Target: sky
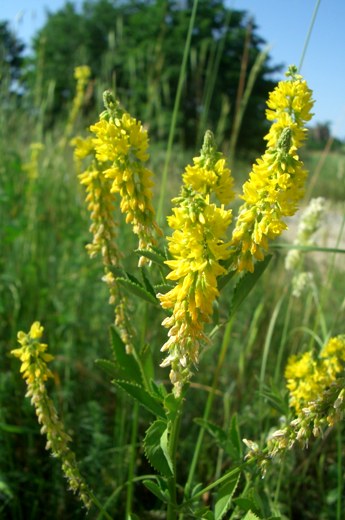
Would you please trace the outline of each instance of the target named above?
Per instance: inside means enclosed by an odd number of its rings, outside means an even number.
[[[345,0],[226,0],[227,5],[236,9],[245,10],[252,15],[258,28],[257,32],[270,46],[271,65],[282,64],[285,69],[291,64],[300,65],[303,51],[313,17],[317,13],[301,68],[301,72],[314,92],[314,123],[330,122],[333,135],[344,141],[345,137]],[[8,20],[19,38],[29,46],[32,37],[45,22],[47,8],[51,13],[65,5],[65,0],[0,0],[0,20]],[[75,0],[74,3],[78,6],[82,5],[82,0]],[[283,74],[277,76],[278,80],[283,78]]]

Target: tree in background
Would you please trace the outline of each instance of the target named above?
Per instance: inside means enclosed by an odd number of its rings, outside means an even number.
[[[25,46],[16,36],[10,28],[8,21],[0,22],[0,83],[2,87],[5,83],[10,90],[13,86],[14,81],[18,81],[21,76],[23,61],[23,56],[22,56]]]
[[[35,37],[31,77],[42,77],[42,93],[46,92],[49,84],[53,82],[55,87],[54,115],[59,114],[72,98],[74,87],[73,72],[75,65],[86,64],[91,67],[95,83],[95,98],[100,104],[100,93],[106,88],[113,88],[124,106],[150,125],[150,134],[156,138],[166,138],[169,128],[180,71],[182,58],[192,7],[192,0],[85,0],[79,12],[70,1],[57,12],[48,14],[46,23]],[[257,33],[257,27],[244,11],[231,10],[225,6],[224,0],[199,0],[196,22],[193,32],[190,54],[179,116],[178,131],[179,142],[186,147],[200,146],[201,137],[207,127],[218,133],[220,139],[229,140],[236,112],[240,107],[250,72],[262,50],[264,41]],[[255,149],[263,134],[265,99],[273,84],[269,76],[280,67],[271,67],[267,55],[263,60],[246,107],[245,116],[240,132],[238,147]]]

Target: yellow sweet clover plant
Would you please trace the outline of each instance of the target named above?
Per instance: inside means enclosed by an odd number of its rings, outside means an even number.
[[[328,340],[318,356],[310,350],[300,355],[294,355],[289,357],[285,370],[286,385],[289,392],[289,405],[293,416],[282,429],[276,430],[270,434],[263,449],[260,449],[258,443],[245,439],[243,439],[249,450],[246,456],[247,460],[259,462],[261,469],[265,472],[269,463],[274,457],[283,455],[287,450],[291,450],[296,444],[307,446],[311,438],[321,436],[326,428],[332,427],[344,418],[345,406],[345,335],[339,335]]]
[[[113,376],[119,371],[120,377],[113,381],[157,417],[146,432],[144,450],[149,462],[161,475],[158,480],[149,476],[145,485],[167,504],[167,519],[172,520],[187,511],[207,492],[234,476],[233,469],[206,488],[189,495],[190,489],[185,488],[184,502],[178,503],[176,464],[177,444],[185,391],[198,364],[202,345],[208,342],[207,324],[212,323],[214,303],[220,295],[219,277],[237,276],[237,281],[248,278],[269,250],[269,241],[278,237],[287,226],[285,218],[293,215],[303,194],[306,172],[297,152],[307,135],[305,125],[310,119],[313,102],[311,90],[295,68],[290,67],[285,81],[281,81],[270,95],[266,115],[272,125],[266,137],[267,149],[254,165],[249,180],[243,185],[242,202],[232,228],[233,212],[229,205],[234,200],[233,179],[225,158],[217,149],[212,132],[207,131],[200,154],[183,172],[180,194],[173,199],[172,214],[166,219],[171,232],[167,238],[167,255],[163,254],[162,234],[155,220],[152,189],[154,176],[148,166],[148,135],[141,123],[122,108],[109,91],[104,94],[105,109],[96,123],[90,126],[88,137],[73,139],[75,157],[81,184],[86,188],[86,203],[90,213],[92,242],[86,246],[90,256],[102,255],[104,267],[104,279],[110,289],[110,299],[116,310],[115,324],[119,332],[120,341],[115,340],[116,363],[108,362],[106,366]],[[245,441],[250,449],[247,459],[258,461],[263,466],[275,455],[291,447],[299,440],[306,442],[324,426],[334,424],[342,414],[344,390],[345,336],[340,336],[328,342],[318,358],[311,352],[290,358],[285,372],[294,418],[288,425],[271,436],[264,452],[252,441]],[[44,328],[36,321],[28,334],[20,333],[18,337],[21,347],[12,353],[22,361],[21,371],[28,385],[28,391],[48,439],[48,445],[63,462],[63,468],[73,489],[79,492],[86,505],[92,496],[77,469],[74,456],[68,447],[69,440],[46,392],[44,383],[52,375],[46,364],[52,359],[40,339]],[[166,356],[160,367],[170,367],[171,394],[163,384],[154,382],[152,363],[148,362],[148,350],[135,335],[126,297],[119,282],[125,282],[130,290],[167,312],[162,324],[168,331],[168,339],[160,349]],[[115,218],[117,204],[138,240],[139,267],[144,283],[125,271],[122,264],[123,254],[117,246],[118,224]],[[154,282],[150,280],[152,262],[158,264],[160,277],[170,270],[163,281],[167,292],[155,290]],[[130,353],[135,356],[123,355],[119,347]],[[235,476],[239,478],[240,468],[235,466]],[[243,456],[238,449],[238,461]]]
[[[183,387],[190,379],[192,366],[198,364],[200,342],[207,341],[204,331],[204,324],[210,321],[213,312],[212,305],[219,294],[217,287],[217,277],[227,272],[220,262],[229,258],[229,243],[226,239],[226,233],[232,219],[232,211],[224,208],[224,203],[229,203],[234,196],[233,189],[233,182],[229,168],[226,166],[224,157],[216,150],[213,135],[207,131],[200,157],[194,158],[194,166],[187,166],[183,179],[183,185],[180,196],[172,200],[176,205],[173,209],[173,214],[168,219],[168,224],[175,231],[168,239],[170,252],[173,259],[165,262],[171,269],[166,279],[176,281],[175,287],[165,294],[158,295],[163,309],[172,309],[172,315],[163,320],[163,325],[169,329],[169,339],[160,350],[169,352],[161,366],[171,366],[170,378],[174,386],[174,393],[179,396]],[[212,195],[223,204],[218,205],[211,201]]]
[[[104,177],[111,180],[110,193],[120,193],[120,209],[126,216],[126,222],[131,224],[133,231],[139,238],[138,250],[145,249],[156,244],[157,236],[161,234],[160,230],[155,220],[155,214],[152,202],[153,175],[146,165],[149,158],[148,149],[148,136],[146,131],[139,121],[123,110],[110,92],[106,92],[104,96],[105,111],[101,114],[99,122],[91,126],[90,130],[94,135],[92,141],[97,161],[101,165]],[[142,256],[139,261],[139,265],[144,265],[146,259]]]
[[[89,164],[85,170],[79,174],[80,183],[85,186],[87,195],[86,200],[92,223],[90,228],[93,238],[92,242],[86,246],[91,258],[99,253],[102,255],[105,271],[103,279],[107,284],[110,292],[110,303],[115,305],[115,323],[125,344],[128,353],[133,351],[133,331],[128,313],[126,297],[116,283],[114,270],[121,266],[121,253],[117,247],[116,232],[117,223],[114,219],[114,211],[118,193],[120,198],[120,209],[126,216],[126,222],[132,226],[133,231],[139,238],[138,250],[146,249],[155,244],[161,232],[155,221],[155,215],[152,203],[152,173],[146,166],[149,157],[147,132],[137,120],[124,111],[114,99],[111,93],[107,91],[104,95],[105,110],[101,115],[99,121],[90,127],[91,136],[83,139],[79,137],[72,140],[72,144],[75,148],[75,157],[79,171],[84,159],[89,158]],[[139,260],[139,265],[144,265],[148,260],[142,255]]]
[[[265,138],[267,142],[267,147],[265,153],[254,165],[248,181],[244,183],[242,199],[246,202],[240,207],[235,227],[232,236],[232,243],[234,263],[234,268],[240,271],[254,271],[254,260],[262,260],[268,249],[268,241],[277,238],[287,226],[283,218],[291,216],[296,212],[298,203],[304,194],[304,186],[307,173],[297,153],[298,149],[305,139],[307,131],[304,124],[312,118],[311,110],[313,105],[312,92],[294,67],[290,67],[287,73],[288,79],[279,83],[269,97],[266,115],[267,119],[274,122]]]
[[[290,406],[294,409],[297,414],[311,402],[316,400],[322,396],[323,392],[334,383],[339,374],[343,373],[345,366],[345,336],[338,336],[330,339],[322,350],[318,358],[312,351],[308,351],[300,355],[294,355],[289,358],[285,371],[285,376],[287,380],[287,387],[289,391],[290,401]]]
[[[76,67],[74,71],[74,77],[76,81],[76,89],[71,108],[68,117],[63,138],[60,143],[61,147],[67,144],[68,138],[73,134],[73,130],[78,116],[85,100],[87,86],[88,86],[91,75],[91,70],[89,66],[85,65],[81,65]]]
[[[59,418],[55,407],[47,392],[46,383],[49,378],[53,378],[53,374],[46,364],[53,360],[53,356],[47,352],[48,345],[41,342],[44,329],[39,322],[34,322],[31,327],[28,333],[18,332],[18,340],[20,347],[11,351],[11,354],[21,361],[20,371],[27,385],[27,390],[26,397],[31,397],[31,403],[35,408],[38,421],[41,426],[41,433],[47,435],[47,440],[46,449],[50,449],[53,455],[61,460],[62,470],[68,481],[70,489],[79,496],[84,505],[89,508],[91,504],[92,493],[86,484],[78,469],[74,453],[69,446],[71,438],[66,432],[63,424]]]

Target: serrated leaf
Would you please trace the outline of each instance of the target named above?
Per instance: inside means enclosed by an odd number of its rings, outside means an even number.
[[[169,455],[167,457],[167,422],[159,419],[152,424],[147,431],[144,441],[144,450],[147,458],[151,465],[165,477],[173,477],[173,465]]]
[[[163,408],[161,404],[156,397],[151,394],[145,390],[144,386],[137,385],[127,381],[117,380],[113,380],[112,383],[120,387],[128,393],[132,397],[136,400],[144,407],[155,416],[165,419],[165,413]]]
[[[113,377],[118,377],[119,373],[119,369],[117,364],[112,361],[104,359],[96,359],[94,363],[107,373],[110,377],[115,378]]]
[[[234,313],[248,295],[255,285],[267,267],[272,257],[273,256],[269,255],[261,262],[255,263],[255,269],[253,273],[248,272],[244,274],[237,284],[234,290],[232,301],[230,305],[230,315],[233,315]]]
[[[160,487],[156,483],[151,480],[145,480],[144,479],[143,484],[152,493],[164,503],[168,503],[169,498]]]
[[[243,519],[244,520],[260,520],[260,518],[254,513],[250,510],[251,511],[248,511]]]
[[[173,285],[163,283],[165,284],[156,284],[154,287],[156,295],[157,294],[164,294],[170,291],[173,287]]]
[[[157,300],[155,296],[154,296],[144,288],[144,286],[131,280],[128,278],[116,278],[117,283],[123,287],[129,292],[133,294],[150,303],[157,304]]]
[[[108,267],[112,274],[116,277],[127,277],[126,272],[124,269],[111,265],[108,266]]]
[[[141,372],[139,366],[137,362],[132,354],[127,354],[125,346],[119,334],[113,325],[110,329],[110,336],[111,344],[115,359],[118,364],[121,371],[121,375],[120,377],[138,384],[141,385],[142,383],[142,377]],[[119,374],[116,375],[119,377]]]
[[[148,250],[138,249],[135,251],[139,256],[143,256],[147,258],[153,262],[161,266],[165,266],[164,261],[165,263],[166,258],[162,254],[157,252],[152,249]]]
[[[151,389],[153,393],[154,394],[155,394],[158,399],[162,401],[164,400],[167,394],[167,391],[163,383],[158,384],[153,380],[151,380],[150,383]]]
[[[236,472],[225,484],[220,487],[216,496],[215,511],[214,510],[215,516],[215,520],[221,520],[224,516],[229,510],[231,506],[232,499],[237,487],[240,477],[240,471]]]

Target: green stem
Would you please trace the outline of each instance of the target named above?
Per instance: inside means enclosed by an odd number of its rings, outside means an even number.
[[[342,516],[342,493],[343,487],[342,464],[342,440],[341,423],[338,423],[337,428],[337,489],[338,487],[337,497],[336,520],[341,520]]]
[[[259,402],[258,413],[259,421],[262,421],[263,415],[263,409],[264,405],[263,398],[263,393],[264,383],[267,365],[268,357],[272,340],[273,333],[283,300],[285,296],[284,294],[278,301],[274,309],[268,328],[266,336],[265,341],[263,352],[260,372],[259,379]]]
[[[301,71],[305,56],[309,43],[312,32],[316,18],[318,10],[321,0],[317,0],[314,10],[312,18],[307,35],[302,52],[302,53],[298,69],[300,73]]]
[[[126,510],[125,519],[127,520],[131,518],[132,507],[134,487],[134,482],[136,463],[136,457],[137,453],[136,446],[136,441],[138,434],[139,412],[139,403],[135,401],[134,406],[131,433],[129,469],[128,470],[128,483],[126,501]],[[145,342],[148,319],[148,314],[147,310],[148,306],[145,302],[144,308],[141,308],[141,315],[144,316],[143,325],[141,328],[140,339],[140,348],[143,349]],[[134,350],[134,356],[139,366],[145,387],[149,390],[149,385],[140,355]]]
[[[177,481],[176,476],[176,457],[179,435],[181,422],[182,412],[182,405],[183,401],[181,399],[180,404],[180,408],[177,413],[175,419],[170,424],[169,454],[173,464],[173,475],[168,481],[168,486],[170,494],[170,499],[167,510],[167,520],[176,520],[177,516],[177,506],[176,485]]]
[[[181,67],[180,70],[179,78],[172,117],[169,134],[167,151],[162,176],[160,195],[157,212],[157,221],[159,224],[161,220],[167,184],[168,170],[170,161],[178,114],[184,81],[185,81],[187,64],[190,48],[193,29],[195,22],[198,0],[194,0],[193,7],[188,30]]]
[[[132,510],[132,506],[134,485],[135,467],[136,459],[136,440],[138,432],[139,406],[138,402],[135,402],[134,405],[132,426],[131,435],[131,444],[129,465],[128,476],[128,484],[126,500],[126,511],[125,518],[126,520],[130,519]]]
[[[207,421],[209,417],[219,379],[220,372],[224,362],[226,354],[230,341],[230,337],[233,321],[233,315],[228,322],[224,334],[217,366],[215,370],[212,386],[207,399],[203,416],[203,420]],[[199,433],[190,467],[189,473],[185,488],[188,495],[193,481],[197,463],[198,461],[205,432],[205,428],[202,426]]]
[[[98,516],[98,518],[105,518],[108,520],[113,520],[113,517],[108,514],[94,494],[90,491],[88,493],[89,497],[92,502],[98,509],[101,513],[101,516]]]
[[[276,364],[275,370],[274,379],[275,384],[278,384],[279,380],[281,377],[281,368],[283,357],[284,349],[286,345],[291,318],[291,315],[293,303],[293,297],[290,291],[289,298],[287,308],[285,315],[283,328],[279,346]]]

